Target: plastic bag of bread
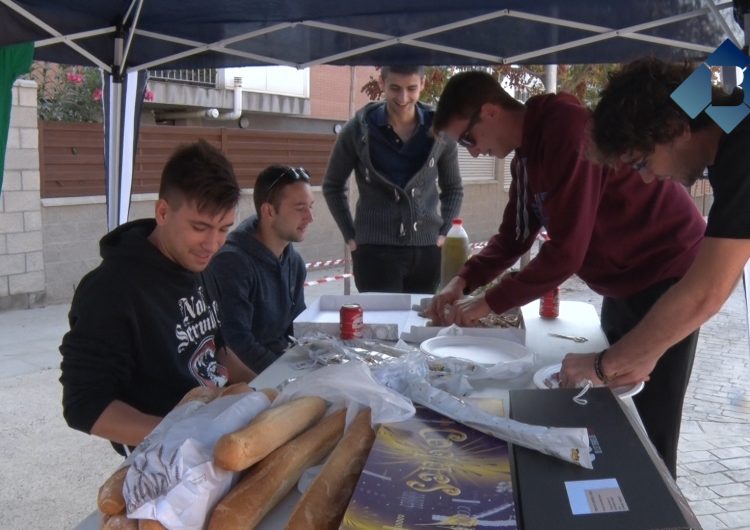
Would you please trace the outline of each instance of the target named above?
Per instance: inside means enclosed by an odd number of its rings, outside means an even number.
[[[346,425],[350,424],[362,408],[370,408],[373,424],[401,422],[413,416],[415,409],[410,399],[376,381],[373,377],[369,367],[361,361],[351,361],[344,364],[326,366],[297,378],[286,385],[274,402],[274,406],[305,396],[316,396],[324,399],[336,408],[347,408]]]
[[[236,481],[236,473],[218,468],[213,464],[213,449],[216,442],[223,434],[234,431],[244,426],[270,405],[270,399],[261,391],[221,397],[205,403],[197,399],[176,407],[133,452],[128,459],[130,467],[125,478],[124,493],[128,515],[133,518],[159,520],[166,528],[202,529],[210,512]]]

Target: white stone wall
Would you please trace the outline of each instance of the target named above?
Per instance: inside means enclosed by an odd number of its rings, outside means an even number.
[[[45,285],[45,273],[43,253],[42,212],[40,198],[40,181],[38,143],[36,85],[33,81],[19,80],[12,87],[12,106],[0,205],[0,309],[23,308],[39,305],[44,301]]]
[[[36,93],[36,83],[18,80],[13,89],[13,104],[2,194],[0,198],[0,310],[35,306],[45,303],[63,303],[71,300],[76,287],[85,273],[100,263],[98,241],[106,232],[106,210],[104,197],[89,197],[40,199],[40,185]],[[496,164],[497,180],[471,177],[464,178],[465,198],[461,214],[472,241],[483,241],[496,233],[507,198],[503,187],[502,164]],[[314,189],[315,200],[314,222],[305,241],[296,245],[306,262],[340,258],[344,255],[344,245],[339,231],[331,217],[319,187]],[[155,193],[133,197],[129,219],[153,217]],[[241,199],[238,218],[242,220],[253,213],[252,192],[245,189]],[[356,186],[352,178],[352,211],[356,196]]]
[[[106,232],[106,211],[103,197],[43,199],[44,223],[44,262],[47,273],[45,288],[47,303],[67,302],[71,299],[76,286],[84,274],[100,263],[98,241]],[[499,181],[487,179],[469,179],[465,181],[465,196],[462,211],[464,223],[472,241],[483,241],[495,234],[500,223],[502,210],[507,200],[502,188],[502,176]],[[314,221],[304,242],[295,245],[306,261],[342,258],[344,253],[343,239],[328,210],[320,188],[315,187]],[[155,194],[146,194],[133,197],[129,218],[135,219],[153,216]],[[242,220],[254,213],[251,190],[244,190],[239,205],[238,220]]]

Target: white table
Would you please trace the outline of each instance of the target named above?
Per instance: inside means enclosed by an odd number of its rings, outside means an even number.
[[[531,375],[538,368],[561,361],[568,352],[585,353],[603,350],[609,345],[605,335],[600,326],[600,320],[593,305],[584,302],[560,301],[560,316],[555,319],[547,319],[539,317],[537,300],[522,308],[525,330],[525,346],[537,354],[537,362],[524,385],[531,385]],[[307,359],[299,349],[293,349],[286,353],[258,376],[252,383],[255,388],[274,387],[291,377],[299,376],[303,373],[293,367],[295,363]],[[295,488],[289,495],[267,515],[257,528],[261,530],[282,530],[294,506],[301,496]],[[586,337],[589,341],[582,343],[577,343],[567,339],[552,337],[548,333],[555,333]],[[477,394],[481,396],[491,396],[494,389],[479,387]],[[626,398],[623,402],[633,411],[635,410],[631,398]]]
[[[588,353],[601,351],[609,346],[607,339],[600,325],[600,319],[593,305],[584,302],[572,301],[560,301],[560,316],[553,319],[539,317],[539,301],[533,301],[522,308],[523,319],[526,330],[525,346],[538,354],[540,367],[550,364],[560,362],[567,353]],[[573,336],[581,336],[587,338],[586,342],[577,343],[572,340],[550,336],[551,333]]]
[[[558,362],[569,352],[580,353],[598,352],[609,346],[607,339],[599,324],[599,318],[593,305],[584,302],[570,301],[560,301],[560,317],[553,319],[540,318],[538,314],[538,301],[533,301],[522,308],[525,330],[525,346],[537,354],[537,359],[535,369]],[[302,375],[301,371],[295,370],[294,364],[307,358],[297,349],[291,349],[260,374],[252,383],[255,388],[274,387],[291,377]],[[588,341],[580,344],[568,339],[549,336],[550,333],[587,337]]]
[[[582,353],[600,351],[609,345],[600,325],[599,318],[594,307],[586,302],[560,301],[560,317],[553,319],[540,318],[538,312],[538,301],[530,303],[522,308],[525,331],[525,346],[537,354],[537,362],[527,380],[521,383],[526,386],[531,385],[531,375],[538,368],[561,361],[568,352]],[[299,348],[292,348],[254,379],[252,385],[256,388],[272,388],[292,377],[300,376],[305,373],[293,367],[297,362],[307,360],[306,353]],[[294,488],[263,520],[258,526],[258,530],[282,530],[294,506],[301,496]],[[96,512],[90,515],[78,526],[76,530],[94,530],[99,528],[100,515]],[[552,337],[548,333],[556,333],[575,336],[585,336],[589,341],[582,343],[577,343],[567,339]],[[494,389],[480,388],[477,393],[481,395],[491,395]],[[634,412],[633,401],[629,398],[622,401]]]

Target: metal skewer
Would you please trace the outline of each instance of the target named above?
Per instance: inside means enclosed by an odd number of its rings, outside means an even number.
[[[577,343],[581,343],[586,342],[589,340],[585,337],[579,336],[574,336],[555,333],[548,333],[549,336],[566,339],[571,340]]]

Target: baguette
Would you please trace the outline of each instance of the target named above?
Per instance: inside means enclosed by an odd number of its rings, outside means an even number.
[[[110,515],[103,525],[101,530],[138,530],[138,521],[134,519],[130,519],[124,514]]]
[[[286,530],[335,530],[339,528],[340,523],[353,492],[375,438],[375,433],[371,426],[371,416],[369,408],[359,413],[331,454],[321,471],[296,505],[286,526]]]
[[[125,509],[125,501],[123,493],[124,482],[129,466],[123,466],[115,471],[102,485],[98,491],[97,502],[98,507],[101,512],[108,515],[115,515],[123,513]]]
[[[243,394],[254,390],[248,383],[243,382],[239,382],[225,386],[220,388],[220,397],[231,395]]]
[[[161,524],[158,520],[148,519],[139,519],[138,522],[138,530],[166,530],[166,527]]]
[[[346,410],[343,409],[333,413],[300,435],[274,451],[251,469],[240,481],[216,506],[209,521],[208,530],[218,530],[253,529],[272,508],[292,489],[305,469],[317,463],[331,451],[343,434]]]
[[[207,403],[218,397],[222,391],[222,387],[209,387],[199,386],[193,388],[187,392],[177,404],[176,406],[184,404],[190,401],[198,400]]]
[[[259,391],[264,393],[272,404],[278,395],[279,392],[277,390],[269,388],[263,388],[265,389],[260,389]]]
[[[221,468],[232,471],[240,471],[248,468],[310,426],[322,417],[326,409],[326,402],[318,397],[303,397],[266,410],[253,419],[247,426],[234,432],[223,435],[217,442],[214,448],[214,463]]]

